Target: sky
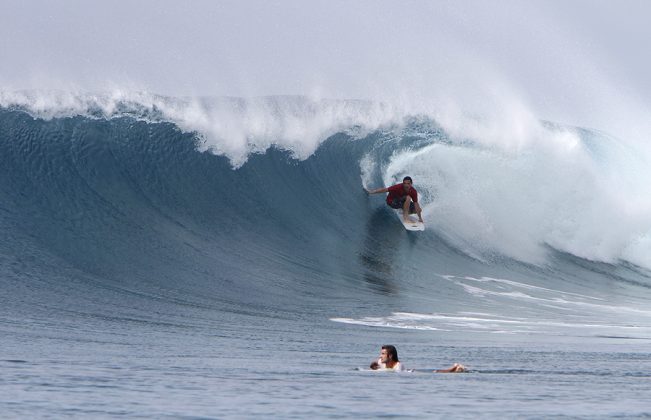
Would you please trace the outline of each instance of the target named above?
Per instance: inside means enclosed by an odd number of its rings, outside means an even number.
[[[120,88],[176,96],[218,96],[305,95],[329,98],[448,103],[474,111],[513,101],[528,107],[542,119],[637,134],[650,133],[651,57],[647,50],[651,40],[651,2],[582,0],[512,1],[169,1],[2,0],[0,10],[0,90],[47,89],[98,91]]]

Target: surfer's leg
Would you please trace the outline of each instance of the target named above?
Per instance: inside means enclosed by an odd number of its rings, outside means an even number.
[[[418,216],[419,221],[422,222],[423,222],[422,215],[421,217],[422,210],[419,204],[420,203],[414,203],[416,212]]]
[[[409,221],[410,208],[412,203],[412,198],[408,195],[407,195],[404,202],[403,207],[403,218],[405,221]]]

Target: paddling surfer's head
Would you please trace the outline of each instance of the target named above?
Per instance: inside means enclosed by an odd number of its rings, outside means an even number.
[[[395,346],[391,345],[384,345],[381,347],[380,362],[385,363],[399,362],[397,350]]]

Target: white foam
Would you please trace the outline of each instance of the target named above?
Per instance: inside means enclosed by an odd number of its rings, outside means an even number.
[[[598,312],[592,313],[562,321],[549,316],[527,317],[512,317],[485,313],[480,316],[467,316],[462,312],[455,314],[434,313],[430,314],[401,312],[395,312],[390,315],[383,317],[341,318],[331,318],[331,321],[361,326],[428,331],[446,331],[485,332],[499,334],[512,334],[593,335],[609,335],[626,331],[626,334],[648,339],[651,335],[651,323],[647,320],[639,320],[634,324],[614,319],[603,320]]]
[[[384,172],[384,181],[387,185],[397,182],[405,175],[411,176],[425,203],[424,214],[429,226],[460,249],[483,259],[498,254],[535,264],[546,264],[548,246],[590,260],[613,263],[623,260],[651,269],[651,182],[651,163],[646,155],[608,136],[600,136],[584,141],[575,130],[545,127],[527,117],[528,127],[519,126],[500,143],[500,132],[487,125],[485,135],[479,127],[484,123],[477,121],[478,127],[467,127],[468,140],[457,138],[453,144],[435,144],[419,150],[396,153]]]
[[[630,305],[625,306],[612,304],[603,298],[537,286],[515,281],[490,277],[480,277],[444,275],[439,276],[461,287],[465,292],[486,302],[486,297],[492,297],[496,299],[504,298],[532,303],[566,313],[587,314],[601,313],[609,316],[631,316],[639,319],[647,317],[651,326],[651,310]],[[521,289],[528,290],[530,293],[523,293]],[[468,284],[469,281],[476,285]],[[497,291],[495,285],[498,285]]]

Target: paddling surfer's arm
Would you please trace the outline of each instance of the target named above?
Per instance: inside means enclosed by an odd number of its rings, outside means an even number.
[[[370,189],[365,189],[365,191],[369,194],[385,193],[388,192],[388,188],[378,188],[380,189],[368,190]]]
[[[462,373],[467,371],[467,368],[463,365],[458,363],[454,363],[452,367],[448,369],[441,369],[435,370],[432,372],[439,373]]]

